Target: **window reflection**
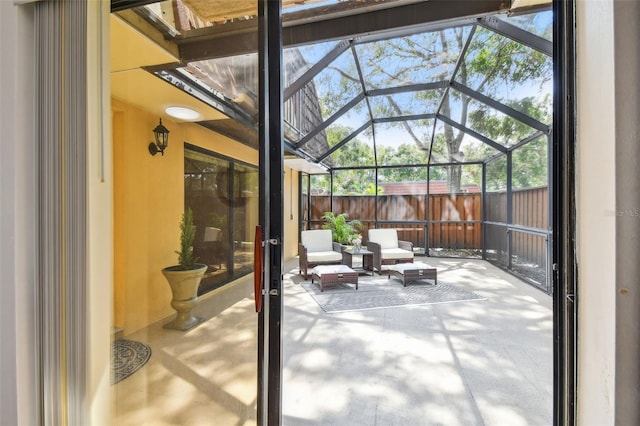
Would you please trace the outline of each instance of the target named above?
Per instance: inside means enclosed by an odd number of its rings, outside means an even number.
[[[259,208],[259,192],[258,171],[253,167],[235,164],[234,168],[233,177],[233,195],[230,200],[230,205],[232,206],[233,224],[233,253],[234,271],[236,276],[247,274],[253,271],[253,247],[255,232],[255,228],[259,220],[258,216]]]
[[[199,294],[203,294],[241,276],[251,272],[253,259],[253,236],[258,220],[258,171],[254,166],[245,165],[194,146],[186,144],[185,149],[185,208],[190,207],[194,214],[194,222],[196,229],[194,252],[199,262],[208,265],[207,272],[200,285]]]

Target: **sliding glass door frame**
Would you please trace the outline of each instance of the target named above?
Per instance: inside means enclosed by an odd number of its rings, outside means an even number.
[[[280,425],[282,421],[282,322],[283,300],[282,287],[284,212],[284,182],[283,178],[284,168],[283,132],[282,125],[283,118],[282,55],[283,48],[282,35],[282,15],[281,0],[258,0],[259,107],[259,149],[260,205],[259,223],[262,228],[264,263],[262,294],[262,310],[259,314],[258,349],[258,425]]]

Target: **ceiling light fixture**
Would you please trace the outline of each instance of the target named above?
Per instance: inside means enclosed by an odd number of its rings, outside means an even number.
[[[165,109],[167,114],[175,118],[186,120],[194,120],[200,117],[200,114],[196,111],[190,108],[177,106],[172,106]]]

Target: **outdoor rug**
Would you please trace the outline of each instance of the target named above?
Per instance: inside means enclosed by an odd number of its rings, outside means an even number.
[[[405,288],[400,281],[383,277],[374,277],[370,278],[360,277],[358,290],[351,284],[343,284],[324,288],[324,292],[321,292],[317,282],[301,281],[301,285],[326,313],[331,313],[411,306],[481,300],[487,299],[468,290],[445,283],[439,280],[437,285],[432,285],[431,281],[410,283]]]
[[[128,377],[137,371],[147,363],[151,356],[151,348],[145,344],[135,341],[123,339],[117,339],[112,342],[112,358],[111,367],[112,379],[111,383],[114,384]]]

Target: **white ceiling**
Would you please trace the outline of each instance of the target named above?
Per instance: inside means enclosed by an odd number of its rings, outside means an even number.
[[[298,171],[304,172],[310,174],[329,174],[328,170],[315,163],[310,162],[304,159],[295,157],[297,158],[285,158],[284,162],[285,166]]]
[[[162,117],[166,117],[165,108],[169,106],[181,106],[193,109],[200,113],[200,118],[196,121],[227,119],[225,115],[190,95],[146,71],[142,67],[178,62],[178,58],[169,51],[150,40],[128,24],[116,16],[112,14],[111,19],[110,37],[111,53],[110,62],[111,78],[111,92],[113,97]]]

